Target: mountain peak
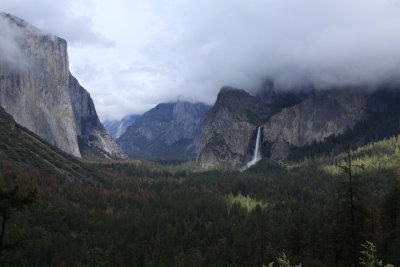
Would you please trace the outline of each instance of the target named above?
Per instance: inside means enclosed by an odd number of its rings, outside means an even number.
[[[202,103],[193,103],[186,101],[180,101],[172,103],[161,103],[157,105],[152,109],[146,112],[127,128],[124,134],[117,139],[118,143],[127,154],[132,157],[159,160],[185,160],[194,158],[197,152],[197,148],[203,125],[205,114],[210,107]]]
[[[0,13],[0,17],[4,19],[6,19],[10,22],[22,28],[25,28],[29,26],[29,27],[33,27],[22,19],[9,13],[1,12]]]
[[[226,94],[230,94],[230,95],[234,93],[241,94],[248,94],[248,92],[244,91],[246,90],[235,88],[236,87],[227,86],[223,86],[220,90],[219,94],[221,95]]]
[[[10,30],[15,32],[13,33],[15,34],[17,30],[21,31],[24,34],[39,36],[48,38],[52,40],[55,40],[66,43],[64,39],[49,33],[47,33],[38,28],[22,19],[18,17],[8,13],[0,12],[0,22],[2,21],[1,20],[7,24],[1,26],[3,27],[12,28],[6,30]]]

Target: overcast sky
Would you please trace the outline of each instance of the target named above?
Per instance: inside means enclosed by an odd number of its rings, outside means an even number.
[[[311,81],[320,87],[335,85],[372,84],[400,77],[400,0],[178,0],[0,0],[0,11],[14,14],[46,31],[66,39],[69,45],[70,67],[72,73],[91,94],[95,102],[97,110],[102,120],[119,118],[124,115],[144,112],[158,103],[183,99],[213,103],[222,85],[230,85],[252,91],[259,87],[262,81],[270,76],[283,86],[292,86],[305,81]]]

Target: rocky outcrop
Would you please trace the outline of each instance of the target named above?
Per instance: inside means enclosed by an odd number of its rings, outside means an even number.
[[[350,88],[335,89],[316,91],[311,88],[307,90],[274,92],[269,83],[267,90],[256,96],[252,96],[242,90],[227,88],[221,89],[214,107],[208,112],[199,148],[198,161],[202,167],[220,167],[226,165],[241,167],[250,159],[254,149],[257,127],[262,126],[262,151],[263,157],[270,157],[276,160],[286,159],[292,147],[300,147],[316,142],[321,142],[330,136],[337,136],[354,127],[356,123],[366,118],[367,114],[367,104],[370,100],[369,95],[365,90]]]
[[[301,102],[291,107],[285,108],[270,118],[263,126],[263,143],[265,154],[276,160],[280,160],[287,157],[292,146],[299,147],[310,144],[314,142],[321,142],[330,136],[337,136],[343,134],[347,129],[352,129],[357,122],[366,118],[366,107],[368,98],[368,94],[358,89],[334,89],[315,92]]]
[[[103,122],[103,124],[107,131],[112,137],[116,139],[120,137],[126,130],[129,126],[133,124],[134,122],[141,115],[136,115],[132,114],[134,115],[129,115],[125,116],[120,120],[108,120]]]
[[[125,132],[117,141],[125,153],[134,158],[139,158],[157,160],[185,160],[195,158],[204,121],[205,115],[210,106],[200,103],[193,103],[182,101],[174,103],[163,103],[158,105],[135,120],[133,124],[127,128]]]
[[[0,13],[0,25],[2,29],[0,36],[0,104],[20,124],[61,149],[77,157],[81,157],[81,143],[102,150],[111,155],[121,155],[114,152],[119,149],[111,137],[107,135],[101,124],[98,120],[94,106],[90,96],[69,73],[69,67],[67,51],[67,42],[60,38],[44,33],[20,19],[8,14]],[[94,136],[99,140],[87,142]]]
[[[86,158],[109,158],[122,159],[127,157],[122,151],[115,141],[106,131],[99,119],[97,115],[93,101],[89,94],[79,83],[76,78],[70,74],[69,77],[69,88],[68,86],[73,112],[75,118],[76,126],[76,133],[81,154]]]
[[[67,45],[66,41],[60,38],[44,34],[18,18],[5,14],[0,14],[1,28],[6,29],[8,36],[2,36],[2,43],[9,42],[8,46],[3,48],[3,53],[8,53],[7,49],[13,45],[14,57],[7,60],[0,59],[0,104],[6,111],[12,115],[17,122],[67,152],[80,158],[80,153],[76,133],[76,126],[71,105],[70,96],[68,90],[68,81],[69,73],[68,66]]]
[[[240,166],[246,159],[250,159],[252,152],[251,144],[258,126],[268,119],[272,114],[272,110],[258,97],[252,96],[243,90],[227,87],[223,87],[218,96],[215,105],[207,114],[199,146],[199,151],[197,159],[204,168],[210,167],[228,165]]]

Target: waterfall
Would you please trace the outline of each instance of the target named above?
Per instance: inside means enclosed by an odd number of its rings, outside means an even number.
[[[245,167],[245,169],[246,169],[252,166],[262,159],[261,152],[260,152],[261,134],[261,126],[258,127],[258,128],[256,140],[255,148],[252,160],[247,163]]]
[[[121,121],[120,120],[119,124],[116,136],[116,138],[119,138],[122,134],[122,130],[123,122]]]

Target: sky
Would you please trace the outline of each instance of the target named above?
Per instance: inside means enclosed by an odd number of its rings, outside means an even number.
[[[0,0],[0,11],[16,15],[46,32],[54,34],[67,40],[71,72],[90,93],[94,101],[101,120],[118,119],[127,114],[141,114],[159,103],[180,100],[198,101],[213,104],[221,87],[227,85],[255,92],[266,79],[273,79],[280,88],[291,88],[303,83],[313,83],[319,88],[347,85],[373,85],[400,78],[400,0],[167,0]]]

